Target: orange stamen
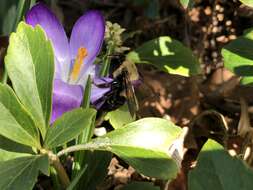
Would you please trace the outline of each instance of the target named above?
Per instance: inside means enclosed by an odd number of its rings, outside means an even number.
[[[78,50],[77,56],[75,60],[75,61],[71,74],[71,79],[73,80],[77,80],[79,74],[81,69],[81,67],[83,63],[84,58],[87,57],[88,53],[86,48],[82,47],[81,46]]]

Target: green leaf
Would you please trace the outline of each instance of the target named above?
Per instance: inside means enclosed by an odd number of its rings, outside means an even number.
[[[8,35],[12,32],[15,27],[16,17],[16,10],[17,10],[15,5],[10,6],[6,11],[6,14],[1,17],[2,19],[3,17],[2,31],[1,31],[3,35]]]
[[[192,8],[194,4],[194,0],[180,0],[180,2],[184,8],[185,9],[189,8],[187,7]]]
[[[76,140],[76,144],[88,143],[87,142],[92,138],[94,129],[95,127],[95,114],[92,121],[90,125],[84,128]],[[73,169],[72,176],[76,176],[77,173],[79,169],[85,167],[86,163],[83,163],[84,157],[88,154],[87,151],[83,151],[81,152],[74,152],[76,153],[74,155],[75,159],[73,163]],[[83,101],[87,102],[83,104],[85,108],[86,107],[89,107],[90,101],[90,96],[91,84],[90,75],[89,77],[86,85],[84,97]],[[85,104],[87,105],[84,105]]]
[[[253,170],[248,167],[243,161],[237,158],[231,156],[225,151],[221,145],[216,142],[212,140],[208,140],[202,149],[199,155],[197,164],[196,168],[190,171],[188,180],[189,190],[214,190],[212,189],[221,190],[245,190],[252,189],[253,185]]]
[[[253,7],[253,0],[240,0],[242,3],[248,6],[249,6]]]
[[[89,108],[90,106],[90,97],[91,89],[92,81],[90,75],[89,75],[87,80],[85,88],[84,93],[82,104],[82,106],[80,107],[85,108]]]
[[[160,188],[159,187],[155,187],[151,182],[139,182],[135,181],[137,182],[132,182],[126,185],[122,188],[119,189],[121,190],[160,190]]]
[[[169,149],[175,139],[178,138],[181,132],[181,128],[177,127],[172,123],[164,119],[154,118],[145,118],[129,124],[122,128],[117,129],[113,131],[102,137],[94,139],[91,143],[95,149],[110,151],[114,153],[123,159],[135,168],[136,170],[145,175],[162,179],[170,179],[175,178],[178,172],[179,168],[175,161],[171,158],[168,152]]]
[[[87,166],[86,166],[82,168],[71,182],[67,189],[68,190],[74,190],[81,178],[84,173],[87,169]]]
[[[105,116],[105,120],[108,120],[114,129],[120,128],[129,123],[133,122],[134,120],[131,115],[128,109],[128,107],[126,103],[125,105],[124,105],[117,109],[106,114],[108,115]]]
[[[100,151],[85,151],[84,158],[82,165],[82,167],[88,166],[87,167],[87,168],[83,174],[79,182],[78,187],[80,187],[76,189],[83,189],[92,190],[96,190],[96,187],[104,180],[108,173],[108,167],[112,158],[112,153],[108,152]]]
[[[47,156],[46,155],[42,156],[34,155],[35,156],[30,156],[20,157],[3,162],[0,162],[0,189],[5,190],[32,190],[37,180],[37,177],[40,171],[48,175],[49,169],[49,161]]]
[[[18,122],[12,112],[9,110],[0,102],[0,113],[1,111],[0,118],[0,124],[1,122],[0,129],[0,134],[16,142],[30,146],[33,146],[39,148],[40,146],[38,142],[38,139],[34,138],[27,130],[26,128],[19,123]]]
[[[1,135],[0,136],[0,149],[1,149],[11,152],[25,153],[34,154],[34,149],[33,151],[32,147],[18,143],[7,138]]]
[[[85,128],[90,126],[93,122],[96,112],[94,109],[85,109],[79,108],[74,110],[73,110],[62,115],[62,117],[58,118],[48,130],[46,135],[45,142],[45,147],[50,148],[54,148],[68,142],[78,136]]]
[[[189,0],[180,0],[180,3],[184,6],[182,7],[187,8],[189,3]]]
[[[136,63],[151,64],[161,70],[172,74],[176,74],[184,76],[188,76],[200,73],[200,66],[198,60],[193,56],[192,51],[188,48],[184,46],[178,41],[171,38],[167,36],[163,36],[156,39],[147,42],[142,45],[135,50],[127,54],[127,59]]]
[[[31,1],[33,0],[10,0],[6,1],[0,1],[0,36],[1,34],[6,35],[8,35],[16,29],[17,25],[22,19],[24,15],[29,8],[31,4],[33,4],[35,3]]]
[[[235,40],[231,42],[222,49],[222,54],[224,61],[224,66],[231,71],[237,75],[242,77],[241,83],[245,85],[252,85],[253,81],[253,33],[253,29],[249,29],[244,35],[244,36],[240,37]]]
[[[44,139],[46,128],[49,123],[51,113],[52,99],[52,90],[54,70],[54,56],[52,47],[50,41],[46,37],[45,33],[39,25],[34,28],[28,25],[23,22],[21,22],[18,26],[17,32],[11,34],[10,38],[9,45],[5,59],[6,66],[8,74],[12,82],[15,91],[18,97],[22,103],[32,116]]]
[[[40,139],[38,130],[35,125],[33,121],[22,105],[21,105],[16,96],[11,88],[7,85],[0,84],[0,111],[1,109],[0,120],[1,123],[0,128],[0,134],[16,142],[30,146],[40,148]]]
[[[32,154],[24,153],[20,153],[7,151],[5,150],[0,148],[0,163],[4,161],[5,161],[17,158],[20,157],[29,156]]]

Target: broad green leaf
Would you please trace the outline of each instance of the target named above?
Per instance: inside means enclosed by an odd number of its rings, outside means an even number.
[[[132,182],[126,185],[122,188],[119,189],[121,190],[160,190],[160,188],[155,186],[150,182],[139,182],[135,181],[137,182]]]
[[[128,107],[126,103],[125,105],[124,105],[117,109],[106,114],[108,115],[105,116],[105,120],[108,120],[114,129],[120,128],[129,123],[133,122],[134,120],[131,115],[128,109]]]
[[[50,148],[54,148],[68,142],[78,136],[85,128],[90,126],[92,123],[94,119],[96,112],[94,109],[85,109],[79,108],[72,111],[68,112],[64,114],[60,118],[56,120],[53,124],[48,130],[45,139],[45,147]]]
[[[1,123],[0,128],[0,134],[16,142],[30,146],[40,148],[40,141],[39,132],[35,125],[33,121],[22,105],[21,105],[16,96],[11,88],[7,85],[0,84],[0,109],[2,114],[0,114],[0,119]]]
[[[30,156],[20,157],[6,161],[2,162],[0,162],[0,189],[3,190],[32,190],[37,180],[37,177],[40,171],[47,175],[48,175],[49,167],[49,161],[47,156],[45,154],[44,156],[34,155],[35,156]]]
[[[1,122],[0,129],[0,134],[16,142],[30,146],[34,146],[39,147],[38,142],[21,126],[15,118],[15,117],[0,101],[0,124]]]
[[[235,157],[231,157],[223,148],[220,144],[212,140],[208,140],[202,149],[199,155],[197,164],[196,168],[190,171],[188,181],[189,190],[214,190],[212,189],[221,190],[247,190],[252,189],[253,185],[253,170],[248,167],[243,161]]]
[[[18,97],[22,103],[32,116],[44,139],[46,131],[46,127],[49,123],[50,116],[51,112],[52,98],[52,90],[54,70],[54,59],[53,50],[50,41],[46,37],[45,33],[39,25],[34,28],[22,22],[18,26],[17,32],[11,34],[10,38],[9,45],[5,59],[6,66],[8,74],[12,82],[15,91]]]
[[[224,61],[224,66],[231,71],[237,75],[242,77],[241,83],[247,85],[252,85],[253,81],[253,30],[251,29],[244,34],[244,36],[240,37],[235,40],[231,42],[222,49],[222,54]]]
[[[94,149],[110,151],[114,153],[123,159],[135,168],[136,170],[145,175],[162,179],[170,179],[175,178],[178,172],[179,168],[176,162],[169,155],[168,151],[174,140],[178,138],[181,132],[181,128],[177,127],[171,122],[164,119],[154,118],[145,118],[129,124],[122,128],[117,129],[113,131],[102,137],[97,138],[92,141],[89,146]]]
[[[249,6],[253,7],[253,0],[240,0],[242,3],[248,6]]]
[[[29,26],[28,25],[24,25],[24,27],[20,27],[20,31],[25,33],[28,37],[29,45],[30,52],[32,56],[35,72],[37,87],[42,107],[43,114],[46,125],[49,125],[50,118],[51,114],[52,96],[52,91],[54,72],[54,54],[53,49],[50,42],[47,38],[43,29],[38,26],[33,29]],[[40,51],[37,50],[39,49]]]
[[[33,151],[32,147],[18,143],[7,138],[1,135],[0,136],[0,149],[2,149],[10,152],[25,153],[34,154],[34,149]]]
[[[135,50],[127,54],[127,59],[136,63],[151,64],[161,70],[172,74],[176,74],[184,76],[188,76],[200,73],[200,66],[198,61],[193,55],[192,51],[188,48],[182,45],[182,43],[176,40],[172,39],[168,36],[163,36],[158,38],[157,38],[147,42],[142,45]]]
[[[31,156],[31,154],[25,153],[20,153],[7,151],[3,149],[0,148],[0,163],[4,161],[10,160],[13,159],[20,157]]]

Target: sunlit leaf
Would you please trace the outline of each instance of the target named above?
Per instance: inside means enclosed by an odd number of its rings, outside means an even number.
[[[38,130],[35,125],[33,121],[22,105],[20,103],[14,93],[12,89],[6,85],[0,84],[0,123],[1,123],[0,128],[0,134],[16,142],[30,146],[31,146],[39,148],[40,146],[40,139]]]
[[[249,6],[253,7],[253,0],[240,0],[242,3],[248,6]]]
[[[214,190],[212,189],[221,190],[247,190],[252,189],[253,185],[253,170],[248,167],[243,161],[237,158],[231,156],[225,151],[221,145],[216,142],[212,140],[208,140],[208,141],[204,146],[201,151],[198,157],[197,167],[191,171],[190,171],[188,180],[189,190]]]
[[[176,74],[184,76],[188,76],[200,73],[200,66],[198,61],[193,55],[192,51],[188,48],[182,45],[182,43],[167,36],[163,36],[144,43],[143,45],[132,51],[127,55],[127,59],[137,63],[147,64],[151,64],[161,70],[172,74]]]
[[[52,126],[48,129],[45,140],[45,146],[48,148],[53,148],[64,144],[78,136],[85,128],[90,126],[92,123],[94,119],[96,112],[94,109],[85,109],[79,108],[64,114],[54,122]]]
[[[48,175],[49,169],[49,163],[48,158],[46,155],[42,156],[36,155],[32,155],[34,156],[28,156],[20,157],[6,161],[2,162],[0,162],[0,189],[7,190],[32,190],[37,180],[37,177],[40,171],[45,174]]]
[[[105,116],[105,120],[108,120],[114,129],[120,128],[129,123],[134,121],[134,120],[131,115],[128,109],[128,107],[126,103],[125,105],[124,105],[117,109],[106,114],[108,115]]]
[[[224,66],[231,71],[237,75],[242,77],[241,83],[247,85],[252,85],[253,83],[253,33],[253,29],[249,29],[243,36],[236,39],[231,42],[222,49],[222,54],[224,61]]]
[[[46,127],[49,123],[51,113],[52,99],[52,90],[54,70],[54,59],[53,50],[50,41],[46,37],[45,33],[39,25],[34,28],[22,22],[18,26],[17,32],[11,34],[10,39],[9,45],[5,59],[6,66],[8,74],[12,82],[15,91],[18,97],[22,103],[29,112],[33,118],[37,126],[40,130],[43,138],[44,138],[46,131]]]
[[[181,132],[181,128],[177,127],[172,123],[166,120],[157,118],[145,118],[129,124],[124,127],[115,130],[102,137],[96,138],[89,143],[85,145],[76,145],[82,149],[101,150],[110,151],[114,153],[120,157],[136,169],[136,170],[145,175],[162,179],[170,179],[175,178],[179,170],[179,166],[177,161],[172,158],[169,154],[169,148],[173,143],[179,136]]]

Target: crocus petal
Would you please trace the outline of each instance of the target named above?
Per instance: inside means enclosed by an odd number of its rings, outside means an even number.
[[[108,77],[97,77],[93,79],[93,83],[97,86],[102,85],[109,84],[115,79]]]
[[[71,85],[64,82],[60,80],[56,79],[55,81],[54,79],[53,98],[53,103],[52,110],[51,123],[52,123],[59,117],[64,113],[76,108],[80,107],[83,97],[83,88],[79,85]]]
[[[106,99],[105,95],[111,91],[111,87],[113,80],[113,78],[105,77],[95,77],[93,80],[93,82],[91,90],[91,95],[90,99],[91,103],[96,109],[100,109],[103,105]]]
[[[91,91],[91,95],[90,100],[91,104],[93,104],[98,110],[103,103],[102,101],[102,104],[98,106],[99,105],[96,105],[97,102],[101,102],[97,100],[101,100],[100,99],[102,100],[102,97],[112,89],[109,87],[104,88],[100,88],[95,85],[92,85]]]
[[[85,87],[89,74],[92,80],[93,79],[97,77],[98,75],[99,77],[100,65],[98,64],[91,64],[89,67],[86,67],[85,72],[83,72],[80,76],[79,80],[75,83],[81,85],[84,87]],[[92,63],[92,61],[90,62]]]
[[[79,76],[79,81],[81,77],[81,76],[85,74],[85,73],[92,64],[92,63],[99,52],[104,38],[105,28],[105,22],[103,17],[99,11],[88,11],[88,12],[79,18],[75,24],[72,31],[70,39],[70,49],[71,59],[73,60],[76,58],[78,51],[79,48],[82,47],[87,49],[88,53],[84,60]]]
[[[62,78],[65,82],[67,79],[70,60],[68,39],[65,32],[63,27],[60,23],[58,19],[56,17],[44,4],[40,3],[38,3],[29,10],[26,15],[26,23],[27,23],[33,26],[33,27],[38,24],[44,29],[48,37],[52,42],[54,48],[55,58],[57,59],[55,62],[55,67],[56,73],[60,73],[62,77]]]

